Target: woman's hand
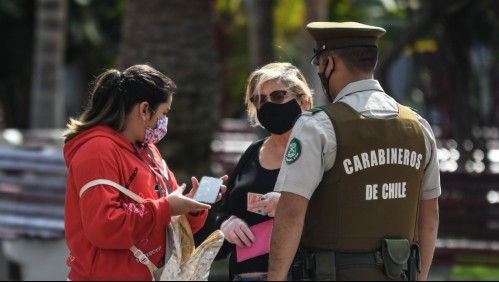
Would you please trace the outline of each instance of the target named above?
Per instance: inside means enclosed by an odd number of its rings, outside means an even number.
[[[195,194],[199,186],[199,182],[196,177],[191,177],[192,187],[192,188],[188,194],[186,196],[190,198],[192,198]],[[222,199],[223,195],[226,191],[227,190],[226,185],[221,185],[220,187],[220,191],[217,197],[216,202],[220,201]],[[228,175],[225,175],[220,178],[224,181],[222,182],[224,182],[228,180]]]
[[[276,208],[279,201],[280,197],[281,194],[276,192],[269,192],[261,197],[260,200],[253,202],[248,204],[248,209],[254,209],[262,211],[268,216],[271,217],[275,217]]]
[[[221,226],[221,230],[224,235],[226,240],[230,243],[234,244],[240,247],[250,247],[255,240],[255,237],[245,222],[241,219],[235,216],[231,216],[230,218],[223,222]]]
[[[170,205],[171,213],[172,216],[181,215],[189,212],[192,213],[196,213],[211,208],[211,206],[206,204],[201,203],[194,200],[189,197],[183,195],[186,186],[187,185],[183,184],[166,197]]]

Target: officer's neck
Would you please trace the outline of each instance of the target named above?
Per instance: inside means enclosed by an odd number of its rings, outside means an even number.
[[[333,99],[334,100],[339,93],[340,93],[342,89],[351,83],[358,81],[370,79],[374,79],[374,77],[373,73],[356,73],[348,71],[343,71],[345,72],[338,72],[338,74],[335,80],[332,84],[332,90],[331,95]]]

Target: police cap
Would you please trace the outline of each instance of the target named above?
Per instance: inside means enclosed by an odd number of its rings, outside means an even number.
[[[355,22],[311,22],[306,27],[308,31],[315,40],[317,45],[314,49],[314,56],[311,63],[317,65],[318,63],[317,56],[323,51],[359,46],[377,46],[378,38],[384,34],[386,30],[380,27],[367,25]]]

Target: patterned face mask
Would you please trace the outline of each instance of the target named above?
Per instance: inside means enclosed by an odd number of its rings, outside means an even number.
[[[146,144],[154,144],[158,143],[166,134],[167,132],[168,118],[166,117],[162,117],[164,118],[159,118],[157,122],[157,127],[154,129],[147,127],[146,128],[146,132],[144,140],[145,145]]]

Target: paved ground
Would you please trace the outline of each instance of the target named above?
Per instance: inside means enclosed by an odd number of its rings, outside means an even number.
[[[429,275],[427,280],[430,281],[448,281],[448,275],[451,269],[450,267],[444,266],[435,266],[435,265],[431,267]]]
[[[6,240],[0,242],[4,255],[12,261],[18,264],[21,268],[21,278],[25,281],[66,281],[69,269],[65,263],[68,252],[64,240],[27,240],[19,239],[10,241]]]
[[[7,262],[3,252],[2,246],[0,243],[0,281],[4,281],[7,280]]]

